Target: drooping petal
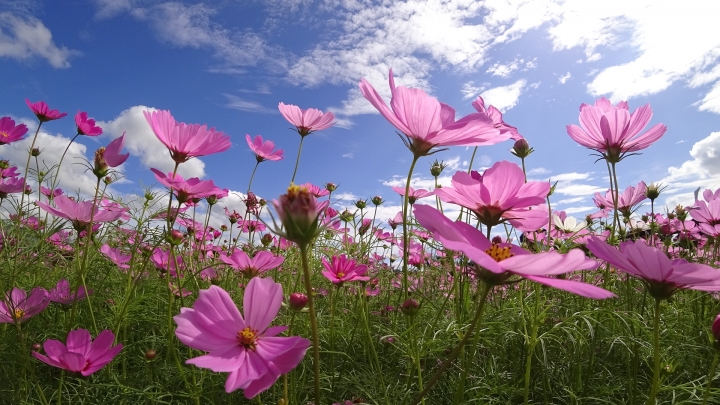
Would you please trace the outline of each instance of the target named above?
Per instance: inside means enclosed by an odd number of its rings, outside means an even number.
[[[615,297],[617,296],[615,294],[602,288],[589,284],[570,280],[538,276],[526,276],[527,279],[533,281],[552,287],[564,290],[587,298],[598,299],[605,299]]]

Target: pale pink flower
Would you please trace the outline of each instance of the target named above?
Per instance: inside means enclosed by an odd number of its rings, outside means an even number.
[[[274,142],[268,140],[264,142],[262,137],[258,134],[254,139],[249,136],[251,135],[246,135],[246,140],[258,163],[262,162],[266,160],[273,161],[278,161],[284,158],[282,149],[274,150],[275,146]]]
[[[177,123],[168,110],[150,112],[145,110],[144,114],[147,121],[160,141],[168,148],[172,159],[177,163],[182,163],[194,157],[203,156],[224,151],[230,148],[231,144],[229,136],[213,128],[207,129],[207,125]]]
[[[74,228],[79,232],[85,230],[90,223],[91,219],[95,223],[111,222],[116,220],[122,216],[123,212],[112,210],[106,210],[100,209],[91,201],[76,202],[63,195],[53,198],[56,208],[54,208],[43,202],[37,202],[36,204],[46,211],[56,216],[70,220]]]
[[[32,355],[39,360],[49,365],[72,372],[79,373],[83,376],[88,376],[98,371],[111,361],[123,348],[122,344],[113,345],[115,337],[111,330],[102,330],[93,343],[90,333],[84,329],[78,329],[70,332],[67,338],[67,345],[53,339],[46,340],[43,346],[47,356],[33,351]]]
[[[126,255],[121,252],[119,248],[111,248],[108,244],[103,244],[99,251],[109,259],[121,269],[128,269],[129,265],[128,264],[131,258],[131,255]]]
[[[334,114],[331,112],[324,113],[318,109],[310,108],[302,111],[297,105],[287,105],[281,102],[277,105],[281,113],[286,120],[296,127],[298,133],[303,137],[308,135],[313,132],[326,129],[331,127],[335,124],[334,119]]]
[[[267,251],[258,251],[251,259],[246,252],[240,249],[235,249],[231,255],[221,255],[220,259],[234,269],[242,273],[248,277],[253,277],[259,274],[276,268],[284,262],[284,257],[280,256],[275,256],[271,253]]]
[[[486,114],[492,120],[493,124],[500,132],[500,134],[508,133],[511,139],[516,141],[524,139],[519,133],[517,128],[508,124],[503,121],[502,113],[498,109],[491,105],[486,108],[482,97],[479,95],[471,105],[480,113]]]
[[[171,189],[178,199],[179,203],[184,203],[193,198],[203,198],[211,195],[215,195],[219,190],[212,180],[201,180],[196,177],[190,178],[186,180],[178,174],[174,174],[170,172],[166,175],[157,169],[151,168],[151,170],[155,175],[156,179],[165,186]]]
[[[412,187],[408,187],[408,200],[410,204],[413,204],[419,199],[435,195],[435,192],[419,189],[415,189]],[[393,186],[392,189],[401,196],[405,196],[405,187]]]

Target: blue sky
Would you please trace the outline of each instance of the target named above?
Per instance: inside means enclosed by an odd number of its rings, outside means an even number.
[[[171,169],[169,153],[158,145],[141,112],[148,108],[169,109],[178,121],[207,124],[232,136],[231,150],[185,163],[180,174],[213,179],[218,186],[244,192],[255,162],[245,141],[245,134],[264,136],[286,151],[284,161],[261,163],[252,188],[268,200],[282,193],[290,181],[300,138],[276,110],[279,102],[334,111],[339,124],[306,138],[297,181],[340,184],[337,194],[350,201],[380,195],[388,200],[378,218],[393,217],[400,202],[389,186],[403,184],[411,156],[391,127],[359,93],[357,84],[364,76],[388,100],[387,70],[393,67],[397,84],[422,88],[464,115],[473,111],[471,103],[478,94],[505,113],[505,121],[517,127],[536,151],[527,161],[531,179],[560,181],[553,200],[556,207],[578,216],[593,211],[592,193],[608,188],[606,166],[567,136],[565,125],[577,123],[579,106],[602,96],[629,102],[631,110],[649,102],[655,112],[650,124],[663,123],[669,127],[664,137],[640,156],[631,156],[619,164],[620,186],[660,181],[669,186],[660,199],[660,205],[691,204],[694,188],[720,188],[720,85],[720,5],[707,1],[619,1],[413,0],[409,1],[299,0],[184,2],[138,0],[0,1],[0,71],[3,92],[0,113],[36,127],[23,99],[42,100],[70,116],[43,126],[41,158],[52,164],[76,131],[72,117],[80,109],[103,123],[104,136],[83,139],[68,152],[74,162],[125,132],[131,158],[121,169],[127,179],[110,189],[118,196],[142,195],[143,186],[157,186],[149,168]],[[472,149],[457,147],[419,161],[413,187],[430,188],[429,165],[435,157],[451,164],[440,181],[446,185],[455,170],[466,170]],[[64,164],[63,188],[88,193],[94,184],[81,165]],[[515,161],[508,142],[479,150],[473,168],[482,169],[499,160]],[[22,167],[27,141],[0,148],[0,156]],[[241,205],[235,196],[222,204],[235,208]]]

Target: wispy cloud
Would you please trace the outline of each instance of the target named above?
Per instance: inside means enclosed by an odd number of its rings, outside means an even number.
[[[232,109],[248,112],[255,113],[276,113],[278,110],[268,108],[257,102],[246,100],[237,96],[229,94],[223,94],[227,100],[226,107]]]
[[[561,76],[558,81],[562,84],[565,84],[572,76],[570,72],[567,72],[567,73]]]
[[[497,87],[487,90],[482,93],[482,96],[486,103],[494,106],[502,112],[504,112],[512,108],[517,104],[526,84],[526,80],[521,79],[511,84],[506,86]]]
[[[31,17],[20,17],[3,11],[0,15],[0,57],[6,57],[18,60],[29,60],[36,57],[44,59],[52,66],[56,68],[70,68],[70,58],[82,54],[78,51],[69,49],[65,47],[58,47],[54,42],[50,30],[38,19]]]

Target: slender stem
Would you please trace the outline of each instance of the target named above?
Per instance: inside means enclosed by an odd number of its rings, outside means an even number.
[[[313,351],[314,390],[315,398],[315,404],[322,404],[321,400],[320,381],[320,367],[319,344],[317,322],[312,289],[308,259],[307,244],[299,244],[306,292],[308,299],[308,305],[310,317],[312,335]]]
[[[291,183],[295,183],[294,182],[299,164],[301,154],[304,138],[304,136],[301,136],[301,140],[298,151],[298,155],[297,155],[295,168],[293,174],[291,181]]]
[[[705,405],[710,394],[711,390],[712,383],[718,363],[719,351],[716,349],[715,353],[708,376],[708,380],[703,397],[703,401],[702,401],[701,405]]]
[[[259,166],[260,161],[257,161],[251,176],[250,179],[247,190],[248,194],[249,193],[251,189],[251,185],[258,166]],[[293,178],[294,180],[294,175]],[[246,194],[247,196],[247,193]]]
[[[54,178],[52,184],[51,190],[54,190],[58,182],[58,181],[60,174],[60,169],[65,156],[70,147],[74,141],[80,134],[78,132],[71,140],[64,151],[58,164],[56,168],[56,173]]]
[[[650,394],[648,399],[645,405],[654,405],[656,402],[656,397],[659,390],[660,359],[659,338],[660,309],[661,300],[656,298],[654,320],[654,334],[653,338],[654,360],[654,369],[652,386]]]
[[[493,287],[483,282],[483,288],[475,315],[471,323],[462,339],[446,360],[442,364],[438,370],[427,383],[425,387],[411,403],[411,405],[418,405],[425,396],[439,380],[442,375],[449,367],[453,361],[457,358],[465,344],[469,341],[470,337],[477,326],[482,317],[487,296]]]
[[[536,301],[532,319],[531,332],[531,337],[526,337],[527,341],[527,348],[525,368],[524,402],[525,405],[529,404],[528,403],[532,360],[537,340],[538,322],[538,314],[540,303],[540,285],[536,283],[535,288]],[[522,300],[525,297],[521,297]]]
[[[30,147],[28,151],[28,155],[25,167],[25,170],[23,178],[23,191],[21,194],[21,198],[18,215],[18,221],[21,219],[24,202],[24,195],[25,197],[24,191],[27,184],[27,176],[30,162],[32,154],[31,153],[34,146],[41,127],[43,122],[44,121],[40,121],[37,128]]]
[[[525,158],[523,156],[521,159],[521,163],[524,176],[524,182],[527,183],[527,178],[525,162]]]
[[[403,202],[403,256],[403,299],[407,299],[408,295],[408,278],[409,242],[409,235],[407,227],[407,223],[409,199],[409,190],[413,171],[419,156],[414,156],[408,173]]]

